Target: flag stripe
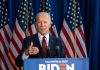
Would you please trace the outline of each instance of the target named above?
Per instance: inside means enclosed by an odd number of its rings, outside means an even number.
[[[18,45],[16,45],[15,44],[16,48],[20,48],[18,50],[18,53],[21,48],[22,44],[17,34],[17,33],[14,32],[15,36],[14,34],[13,37],[14,42]],[[12,41],[12,43],[13,43],[13,42]]]
[[[76,37],[78,42],[79,48],[80,49],[83,56],[84,57],[86,57],[86,53],[84,52],[86,52],[85,45],[84,41],[83,41],[81,36],[80,35],[78,30],[76,28],[77,35],[76,33],[77,37]]]
[[[30,26],[29,31],[30,35],[33,35],[32,28]],[[32,25],[31,24],[31,26],[32,26]]]
[[[10,57],[14,58],[15,61],[15,57],[14,54],[17,54],[12,52],[12,49],[9,49],[10,54],[12,55]],[[14,50],[13,50],[14,51]],[[18,54],[17,55],[18,55]],[[12,60],[11,60],[12,61]]]
[[[17,28],[15,30],[19,31],[17,32],[21,34],[18,34],[21,36],[18,38],[21,38],[21,43],[25,37],[25,34],[21,28],[17,19],[16,20],[15,27]],[[17,34],[17,33],[16,32],[16,34]]]
[[[8,41],[10,41],[11,37],[12,37],[12,33],[9,25],[5,25],[5,29],[8,35],[9,39]]]
[[[62,32],[65,36],[67,41],[67,43],[68,41],[70,46],[65,45],[67,46],[66,47],[67,49],[71,47],[71,48],[73,52],[69,53],[74,55],[72,56],[74,57],[75,50],[74,47],[71,37],[72,35],[70,30],[67,24],[66,23],[65,19],[64,18],[63,27],[62,25],[62,30],[60,30],[64,32]],[[62,34],[61,36],[63,37]],[[66,42],[64,43],[66,44]]]
[[[2,66],[3,70],[15,70],[12,63],[11,63],[10,59],[8,55],[10,45],[8,44],[10,44],[10,40],[12,36],[12,33],[10,27],[8,23],[9,23],[8,12],[6,7],[6,3],[5,2],[7,1],[3,0],[0,0],[0,19],[1,17],[0,24],[0,57],[2,61],[1,61],[3,65],[2,64],[3,68]],[[4,69],[4,67],[5,67],[5,68]]]
[[[0,57],[0,62],[1,60],[0,65],[0,70],[7,70],[7,68],[6,68],[4,63]]]
[[[1,52],[3,56],[3,57],[5,60],[8,66],[8,68],[12,70],[13,69],[9,60],[8,51],[3,41],[1,43]]]
[[[64,47],[64,49],[67,55],[65,56],[70,57],[71,57],[71,56],[67,48],[66,47],[66,46],[62,37],[63,35],[62,34],[64,33],[61,33],[60,39],[62,40]]]
[[[32,34],[31,35],[35,34],[37,32],[34,24],[31,25]],[[30,30],[30,29],[29,28],[29,30]]]
[[[66,31],[69,31],[67,32],[71,34],[69,35],[74,46],[75,52],[76,54],[76,51],[79,57],[83,57],[81,52],[78,46],[79,46],[79,42],[78,44],[77,41],[75,45],[75,40],[74,36],[75,36],[74,32],[71,32],[70,29],[66,23],[65,23],[67,27],[66,26]]]
[[[54,36],[56,36],[55,31],[54,33],[52,26],[50,29],[50,33]]]
[[[11,46],[13,47],[9,48],[12,49],[12,52],[14,48],[15,48],[17,52],[21,50],[20,49],[18,45],[14,39],[15,38],[12,38],[12,42]],[[13,46],[12,45],[13,43]]]
[[[79,28],[78,26],[78,31],[79,31],[83,41],[84,41],[85,44],[85,42],[84,31],[82,27],[84,26],[82,24]]]
[[[9,69],[13,69],[12,66],[12,62],[11,64],[10,59],[8,55],[8,51],[10,44],[9,46],[10,38],[8,32],[7,31],[9,30],[5,30],[8,28],[3,27],[3,30],[2,28],[0,34],[1,40],[1,44],[2,42],[3,47],[0,47],[1,48],[3,49],[4,47],[4,51],[1,50],[2,53],[6,53],[4,54],[3,54],[5,59],[8,64],[9,67],[10,65]],[[4,26],[8,27],[10,26],[6,25]]]
[[[14,34],[18,36],[20,42],[22,43],[23,41],[23,36],[22,38],[20,31],[19,33],[20,29],[19,31],[20,26],[18,27],[16,27],[18,24],[19,23],[15,23],[16,25],[14,31],[15,33]]]
[[[4,41],[5,44],[7,49],[9,48],[9,42],[7,41],[11,41],[10,40],[6,38],[10,38],[6,36],[8,36],[5,29],[3,29],[5,28],[1,29],[1,33],[0,33],[2,38],[4,38],[0,41]]]
[[[12,63],[14,68],[16,68],[13,70],[18,70],[20,69],[16,66],[15,61],[12,56],[10,52],[8,54],[10,58],[11,63]]]
[[[0,50],[0,57],[4,65],[4,68],[6,68],[6,70],[9,70],[8,66],[5,60],[5,58]],[[3,68],[2,66],[1,68]]]
[[[2,32],[4,33],[5,37],[6,40],[7,38],[7,40],[6,44],[8,42],[7,46],[10,42],[10,37],[8,32],[6,31],[9,29],[5,28],[9,25],[4,25],[6,26],[2,29],[4,30],[1,30],[1,34]],[[3,32],[3,31],[4,31],[5,32]]]
[[[67,49],[68,49],[69,52],[71,57],[73,57],[73,50],[71,48],[70,43],[69,45],[67,38],[66,40],[66,35],[64,35],[63,31],[61,35],[63,35],[61,37],[63,40],[64,44],[65,44]]]
[[[67,43],[68,42],[73,52],[72,53],[76,52],[75,51],[74,47],[70,38],[68,34],[68,32],[66,32],[66,30],[64,26],[62,28],[62,32],[63,32],[66,38],[67,41],[68,39]],[[69,32],[69,34],[70,34],[70,33]]]
[[[74,48],[77,53],[79,57],[82,57],[82,55],[79,49],[77,43],[75,46],[75,42],[72,32],[71,33],[70,29],[67,24],[65,20],[64,21],[63,26],[64,26],[66,30],[64,31],[67,31],[68,34],[71,34],[69,35],[73,45],[74,45]],[[66,36],[66,35],[65,34],[65,36]],[[68,41],[69,41],[69,40],[68,39]],[[76,49],[77,49],[77,50],[76,51]],[[71,54],[71,53],[70,52],[70,54]],[[74,54],[75,54],[75,53],[74,52]]]
[[[57,30],[55,25],[53,25],[52,28],[54,32],[56,37],[58,37],[58,35]]]
[[[82,19],[80,12],[80,7],[78,1],[76,1],[76,4],[72,1],[74,0],[70,0],[68,3],[68,6],[66,14],[64,20],[63,25],[61,30],[62,32],[60,33],[63,33],[65,35],[66,39],[67,40],[64,44],[65,44],[67,45],[65,45],[68,50],[71,46],[71,48],[72,50],[75,57],[77,57],[75,55],[76,53],[78,57],[86,57],[87,56],[85,44],[84,32],[83,28]],[[63,37],[62,35],[62,39],[63,38],[62,40],[64,41],[65,39]],[[76,8],[74,9],[74,6],[73,5],[75,4]],[[66,44],[67,41],[68,41],[69,44]],[[76,18],[75,20],[75,16],[76,14]],[[75,11],[77,12],[75,13],[74,11]],[[76,19],[76,24],[75,22]],[[61,35],[63,34],[59,34]],[[70,43],[70,47],[69,45]],[[71,55],[71,52],[70,53]]]
[[[10,62],[10,59],[8,55],[8,50],[3,40],[4,40],[0,33],[1,39],[2,40],[1,43],[3,45],[3,47],[1,46],[1,51],[6,54],[4,54],[6,59],[6,60],[10,66],[9,68],[12,68],[12,66],[13,66],[14,69],[15,69],[12,63]],[[2,50],[4,50],[3,52]],[[11,65],[10,64],[11,64]],[[12,66],[11,66],[12,65]]]

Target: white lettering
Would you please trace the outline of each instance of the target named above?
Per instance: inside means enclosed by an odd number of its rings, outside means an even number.
[[[60,66],[59,68],[58,64],[51,64],[51,70],[60,70]]]
[[[39,70],[46,70],[46,65],[44,64],[39,64]]]
[[[72,65],[70,67],[67,63],[66,65],[66,70],[74,70],[74,64],[70,64]]]

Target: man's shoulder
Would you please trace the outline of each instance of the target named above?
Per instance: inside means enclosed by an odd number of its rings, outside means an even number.
[[[24,40],[28,40],[31,39],[36,38],[37,34],[36,32],[36,34],[29,36],[25,38],[24,39]]]
[[[60,41],[60,39],[58,37],[54,36],[49,36],[53,39],[52,40],[56,41]]]

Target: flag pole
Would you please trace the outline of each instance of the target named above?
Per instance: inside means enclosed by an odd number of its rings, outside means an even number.
[[[76,41],[76,0],[74,0],[74,42],[75,50],[74,57],[77,58],[77,54]]]
[[[42,8],[43,7],[42,11],[45,12],[46,11],[46,7],[45,0],[42,0],[42,6],[43,4]]]
[[[28,27],[28,0],[26,0],[26,35],[27,37]]]

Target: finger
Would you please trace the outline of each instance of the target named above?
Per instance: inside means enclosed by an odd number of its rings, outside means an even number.
[[[38,54],[39,52],[39,50],[38,49],[30,51],[30,54]]]
[[[30,46],[29,49],[29,51],[32,51],[32,46]]]
[[[33,51],[36,51],[38,54],[39,50],[37,47],[36,47],[33,47]]]
[[[38,50],[38,48],[36,47],[32,47],[33,50]]]
[[[38,54],[38,52],[37,51],[34,51],[30,54]]]
[[[29,53],[30,55],[34,54],[34,51],[29,51]]]
[[[32,41],[30,46],[32,47],[33,46],[33,42]]]

